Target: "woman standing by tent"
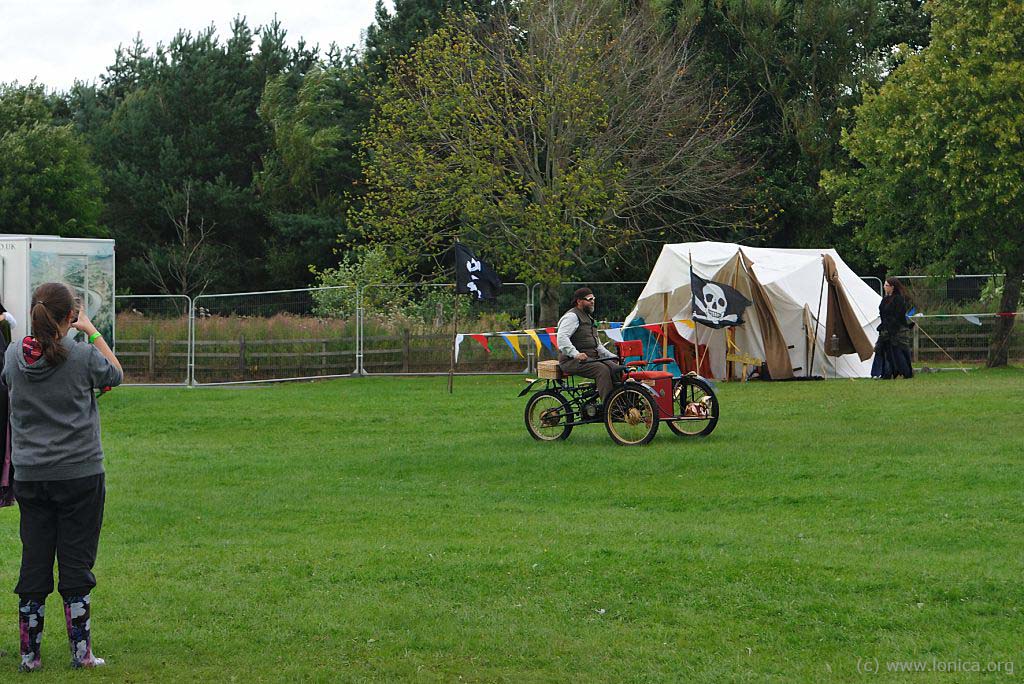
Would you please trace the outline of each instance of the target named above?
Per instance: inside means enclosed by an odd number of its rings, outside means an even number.
[[[911,337],[910,332],[913,326],[907,317],[910,306],[905,288],[897,278],[888,277],[883,286],[884,295],[879,305],[879,311],[881,322],[878,328],[879,335],[875,347],[875,354],[871,372],[872,377],[880,377],[884,379],[890,379],[900,376],[910,379],[913,375],[911,353]]]
[[[104,663],[91,652],[90,593],[96,582],[92,569],[95,561],[105,502],[105,480],[98,411],[93,389],[120,384],[123,376],[119,361],[84,311],[80,311],[71,288],[61,283],[45,283],[34,292],[30,312],[33,335],[11,344],[6,351],[1,378],[9,389],[14,493],[20,510],[21,570],[15,592],[20,596],[21,671],[39,669],[45,600],[54,588],[53,566],[56,555],[59,573],[58,590],[62,597],[73,668],[94,667]],[[88,336],[88,342],[76,342],[66,335],[72,327]]]

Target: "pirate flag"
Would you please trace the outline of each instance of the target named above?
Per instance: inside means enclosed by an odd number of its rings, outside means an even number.
[[[727,285],[703,279],[693,273],[691,268],[691,286],[693,301],[693,308],[692,319],[697,322],[709,327],[718,328],[738,326],[744,323],[742,316],[743,312],[751,303],[745,296],[735,289]]]
[[[472,294],[477,300],[491,299],[495,298],[502,284],[500,279],[490,266],[476,258],[468,248],[460,243],[455,243],[454,248],[455,260],[456,294]]]

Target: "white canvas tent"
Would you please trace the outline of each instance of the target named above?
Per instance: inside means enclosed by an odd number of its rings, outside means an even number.
[[[727,346],[725,331],[678,322],[691,319],[690,267],[699,277],[732,285],[754,303],[744,313],[745,324],[735,328],[735,344],[740,353],[766,360],[774,378],[814,375],[829,377],[869,377],[871,365],[870,348],[877,338],[879,294],[860,279],[833,249],[791,249],[757,248],[728,243],[696,242],[665,245],[626,325],[641,317],[646,324],[672,321],[673,332],[687,342],[705,346],[712,377],[725,378]]]

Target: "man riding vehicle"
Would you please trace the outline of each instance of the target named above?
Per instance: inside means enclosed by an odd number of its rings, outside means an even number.
[[[573,308],[566,312],[558,322],[557,333],[557,342],[559,350],[559,365],[563,372],[594,379],[602,402],[604,402],[613,389],[613,379],[622,369],[618,357],[600,344],[596,324],[593,315],[596,297],[590,288],[583,287],[576,290],[573,295]]]

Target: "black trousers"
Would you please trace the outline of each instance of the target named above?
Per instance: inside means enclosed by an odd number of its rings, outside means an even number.
[[[64,597],[85,595],[97,584],[92,569],[95,563],[105,503],[105,474],[63,481],[14,481],[14,492],[20,511],[20,534],[22,542],[22,560],[20,574],[15,592],[23,598],[43,602],[54,589],[53,565],[56,556],[59,574],[58,592]]]

